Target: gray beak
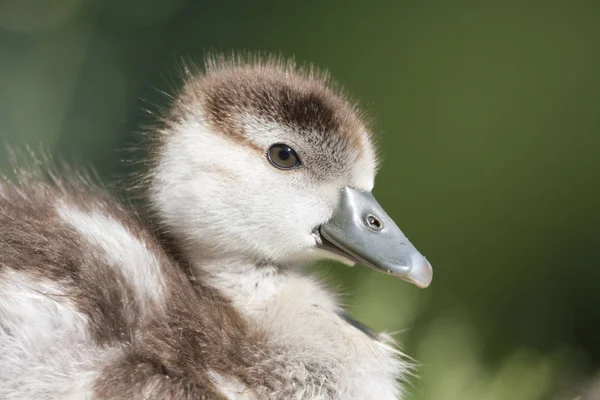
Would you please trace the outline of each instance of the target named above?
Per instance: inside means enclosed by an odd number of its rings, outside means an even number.
[[[373,269],[393,275],[412,283],[421,288],[427,288],[432,280],[433,271],[431,265],[410,242],[379,204],[370,192],[365,192],[346,187],[343,191],[341,201],[331,219],[320,227],[320,233],[323,240],[322,248]]]

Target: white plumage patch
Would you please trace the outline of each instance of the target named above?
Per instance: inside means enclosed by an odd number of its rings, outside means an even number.
[[[179,131],[165,143],[159,165],[153,173],[151,200],[155,208],[160,211],[160,217],[181,242],[181,246],[192,252],[198,248],[203,258],[222,257],[231,254],[241,254],[259,259],[283,260],[299,253],[304,254],[316,244],[312,232],[314,227],[328,219],[337,203],[339,191],[335,184],[311,185],[309,179],[304,176],[275,170],[268,161],[265,154],[259,153],[227,138],[210,132],[206,125],[195,120],[181,126]]]
[[[257,397],[241,382],[235,378],[223,376],[211,370],[206,373],[212,383],[220,392],[224,396],[229,400],[255,400]]]
[[[121,223],[112,217],[98,210],[87,212],[63,202],[59,202],[56,207],[59,215],[63,221],[72,227],[86,240],[93,246],[102,252],[103,256],[108,263],[116,268],[133,287],[140,303],[150,301],[159,306],[164,305],[165,293],[165,279],[162,273],[160,263],[152,252],[147,248],[146,244],[135,236]],[[149,309],[145,306],[142,311]]]
[[[8,400],[85,399],[90,393],[93,382],[100,372],[101,367],[115,355],[118,350],[111,348],[97,348],[91,339],[86,317],[79,313],[58,284],[45,282],[38,277],[33,278],[22,272],[4,268],[0,275],[0,398]]]

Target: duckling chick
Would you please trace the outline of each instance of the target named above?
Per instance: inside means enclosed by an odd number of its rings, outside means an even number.
[[[164,118],[164,126],[156,133],[152,153],[154,157],[147,179],[151,207],[161,226],[172,237],[178,252],[190,264],[193,275],[222,294],[242,316],[250,329],[264,335],[267,347],[277,355],[273,360],[279,375],[287,376],[293,384],[284,389],[287,398],[397,399],[402,392],[398,382],[409,369],[386,335],[371,333],[349,323],[334,294],[303,271],[302,266],[321,258],[332,258],[351,264],[357,262],[399,277],[422,287],[428,286],[432,278],[431,266],[406,238],[371,195],[377,162],[371,135],[355,106],[344,97],[326,75],[313,69],[299,69],[293,63],[280,60],[250,60],[217,58],[209,61],[204,73],[187,75],[187,81]],[[225,393],[232,393],[235,376],[216,376],[214,383]]]
[[[213,399],[397,399],[402,392],[399,382],[409,368],[386,335],[374,333],[346,317],[333,294],[316,280],[305,274],[302,266],[323,257],[364,264],[426,287],[431,279],[431,268],[370,195],[374,180],[375,158],[369,136],[354,107],[328,87],[325,77],[281,61],[217,61],[210,62],[204,74],[191,75],[169,111],[151,149],[153,161],[147,175],[149,201],[161,228],[173,239],[168,253],[130,211],[100,188],[71,179],[46,183],[38,178],[26,178],[19,184],[0,182],[0,399]],[[178,253],[179,263],[170,258],[169,253]]]

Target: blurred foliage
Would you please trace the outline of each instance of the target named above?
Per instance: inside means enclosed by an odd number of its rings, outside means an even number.
[[[407,350],[421,365],[410,392],[416,400],[572,399],[587,385],[586,378],[600,367],[600,252],[599,239],[600,123],[600,3],[593,1],[454,1],[324,2],[140,0],[0,0],[0,140],[17,145],[45,146],[68,160],[76,159],[95,166],[108,182],[128,171],[119,149],[134,143],[132,135],[147,118],[142,110],[167,103],[160,90],[171,91],[181,56],[201,62],[205,51],[258,50],[278,52],[328,68],[376,121],[374,128],[382,141],[383,164],[375,190],[380,201],[435,267],[434,283],[425,292],[367,269],[328,264],[318,266],[336,286],[343,287],[352,314],[374,328],[395,331]],[[0,170],[8,169],[5,153],[0,153]]]

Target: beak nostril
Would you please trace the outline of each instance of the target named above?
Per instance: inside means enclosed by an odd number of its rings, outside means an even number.
[[[383,228],[383,224],[381,220],[375,216],[371,214],[368,214],[365,221],[367,226],[368,227],[373,230],[378,231],[379,231]]]

